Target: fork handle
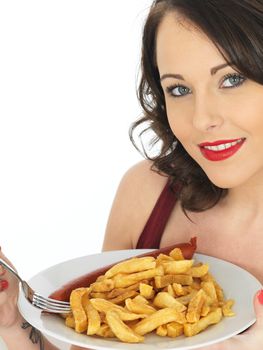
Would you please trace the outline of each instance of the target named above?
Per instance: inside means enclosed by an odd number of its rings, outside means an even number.
[[[24,282],[23,281],[21,278],[11,266],[2,259],[0,257],[0,265],[4,266],[7,270],[8,270],[14,275],[15,275],[16,278],[19,279],[20,282]]]

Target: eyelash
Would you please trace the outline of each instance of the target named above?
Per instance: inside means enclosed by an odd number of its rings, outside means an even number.
[[[240,80],[238,84],[229,87],[225,87],[226,89],[239,87],[241,85],[246,81],[246,78],[243,76],[239,74],[235,73],[228,73],[223,77],[222,82],[223,84],[227,79],[234,78],[239,78]],[[178,84],[175,84],[166,88],[166,92],[171,96],[176,98],[180,97],[184,97],[185,96],[189,94],[183,95],[175,95],[173,94],[173,90],[178,87],[182,87],[188,89],[188,88],[182,85]]]

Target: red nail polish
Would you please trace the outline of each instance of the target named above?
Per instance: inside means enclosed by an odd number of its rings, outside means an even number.
[[[258,294],[257,296],[260,303],[261,304],[263,305],[263,288]]]
[[[1,291],[3,291],[8,288],[9,284],[7,280],[1,280],[0,283],[1,287]]]

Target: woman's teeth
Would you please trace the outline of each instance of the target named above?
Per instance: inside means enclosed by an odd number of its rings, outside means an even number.
[[[204,146],[204,148],[212,151],[221,151],[229,148],[234,146],[242,141],[242,139],[240,139],[234,142],[222,144],[215,146]]]

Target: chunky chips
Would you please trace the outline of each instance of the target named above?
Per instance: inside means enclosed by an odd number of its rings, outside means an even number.
[[[76,332],[108,338],[115,337],[124,342],[133,343],[143,342],[146,334],[153,332],[160,336],[177,337],[183,335],[191,337],[205,330],[208,326],[218,323],[223,317],[234,316],[232,309],[234,300],[225,300],[223,291],[210,273],[208,264],[197,263],[193,260],[185,260],[180,249],[176,248],[168,255],[160,254],[156,259],[152,257],[133,258],[117,264],[110,269],[88,288],[79,288],[72,291],[70,298],[72,313],[66,317],[65,324],[69,327],[73,328]]]

